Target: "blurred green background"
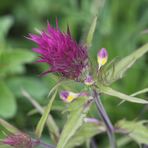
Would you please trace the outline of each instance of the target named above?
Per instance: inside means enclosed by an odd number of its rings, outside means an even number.
[[[127,55],[148,41],[148,0],[136,0],[132,1],[126,0],[121,1],[117,0],[39,0],[1,0],[0,3],[0,116],[19,128],[19,129],[32,133],[41,115],[36,114],[31,116],[27,116],[28,112],[33,109],[32,105],[22,96],[21,89],[27,90],[41,105],[45,105],[48,101],[47,96],[50,89],[56,82],[56,78],[51,74],[41,78],[37,76],[44,70],[47,69],[47,65],[33,63],[37,58],[36,54],[32,52],[31,47],[36,46],[25,38],[30,32],[35,33],[38,28],[40,30],[45,28],[47,24],[47,19],[55,27],[55,18],[58,18],[61,30],[66,31],[67,24],[69,24],[73,37],[79,42],[83,40],[95,15],[98,15],[98,20],[93,42],[89,52],[92,63],[96,64],[96,54],[98,50],[103,47],[106,47],[109,53],[109,61],[111,61],[114,57],[121,58]],[[113,84],[113,87],[120,91],[129,94],[133,93],[148,86],[148,55],[146,55],[135,64],[133,68],[128,71],[123,79]],[[117,104],[121,101],[111,97],[103,96],[102,100],[113,123],[124,118],[132,120],[137,119],[148,119],[147,108],[142,105],[129,103],[127,102],[119,106]],[[62,112],[66,105],[57,97],[57,98],[52,109],[52,114],[60,128],[62,128],[65,121],[65,116]],[[98,144],[103,145],[107,140],[104,135],[95,137]],[[71,86],[69,82],[68,88],[78,93],[81,86],[75,85]],[[97,117],[95,107],[90,111],[90,116]],[[136,148],[139,146],[131,142],[125,147]],[[140,96],[147,99],[147,94]],[[45,138],[47,137],[46,131],[44,132]]]

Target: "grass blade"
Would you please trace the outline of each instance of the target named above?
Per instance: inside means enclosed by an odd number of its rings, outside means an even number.
[[[56,89],[48,104],[41,118],[38,123],[35,131],[35,135],[39,138],[41,137],[43,129],[49,114],[52,106],[52,104],[55,98],[57,93],[57,89]]]

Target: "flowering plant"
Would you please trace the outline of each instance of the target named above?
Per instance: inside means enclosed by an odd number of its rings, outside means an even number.
[[[135,138],[134,131],[136,134],[136,129],[130,130],[128,121],[123,120],[123,121],[113,125],[110,119],[102,102],[101,96],[104,94],[116,97],[123,100],[121,103],[125,101],[142,104],[148,104],[148,101],[146,100],[135,97],[135,95],[142,93],[147,91],[147,89],[140,91],[135,94],[131,95],[127,95],[123,93],[117,91],[108,86],[117,80],[123,77],[123,74],[142,56],[148,51],[148,44],[143,46],[128,56],[122,59],[117,62],[112,62],[106,65],[109,56],[106,48],[101,48],[96,56],[97,66],[95,67],[91,64],[88,53],[88,50],[91,50],[91,43],[95,29],[97,18],[95,17],[91,26],[85,44],[79,44],[72,38],[69,27],[67,28],[67,32],[63,33],[58,26],[58,22],[56,22],[56,28],[51,27],[50,23],[48,23],[47,31],[42,31],[37,35],[33,34],[29,34],[27,38],[37,44],[37,48],[32,49],[39,54],[39,58],[36,62],[45,63],[49,65],[49,69],[41,74],[43,76],[49,73],[55,73],[55,75],[59,74],[60,79],[54,87],[50,91],[48,96],[51,99],[44,110],[24,89],[23,94],[34,106],[42,115],[37,125],[35,132],[35,138],[30,137],[30,136],[18,131],[9,132],[5,138],[5,139],[1,141],[4,144],[10,145],[19,148],[31,148],[35,147],[39,145],[46,148],[51,148],[55,147],[60,148],[71,148],[81,144],[86,141],[90,139],[97,134],[103,133],[103,132],[107,133],[109,140],[109,144],[111,148],[117,148],[116,133],[129,134],[134,140]],[[59,88],[67,81],[72,81],[77,83],[83,86],[82,92],[73,92],[67,89],[59,92],[59,96],[68,107],[66,111],[69,113],[68,119],[63,128],[61,134],[53,118],[50,114],[50,111],[56,96]],[[44,127],[46,122],[50,133],[50,135],[53,141],[52,145],[45,144],[40,140]],[[100,118],[98,119],[88,116],[92,106],[94,107],[93,104],[95,104]],[[86,137],[83,135],[80,139],[78,138],[82,132],[86,132],[87,136]],[[136,139],[140,144],[148,144],[147,141],[140,141]],[[1,121],[2,125],[5,129],[4,122],[5,121]],[[140,124],[144,130],[146,129],[144,125]],[[86,130],[90,128],[90,132]]]

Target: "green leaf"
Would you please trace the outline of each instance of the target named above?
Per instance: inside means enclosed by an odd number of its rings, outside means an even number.
[[[132,140],[130,137],[122,137],[117,140],[117,145],[119,148],[122,147],[123,148],[124,145],[124,147],[129,144]]]
[[[35,135],[39,138],[41,137],[42,133],[44,127],[49,114],[52,106],[52,104],[55,98],[57,93],[57,89],[56,89],[48,104],[41,118],[38,123],[35,131]]]
[[[133,97],[138,95],[144,93],[148,92],[148,88],[144,88],[146,89],[143,89],[134,93],[129,96],[132,96]],[[118,104],[121,104],[125,102],[125,100],[123,100]]]
[[[86,45],[90,46],[92,42],[94,34],[94,33],[96,26],[97,20],[97,16],[95,16],[90,27],[86,40]]]
[[[14,116],[16,112],[16,102],[13,94],[7,86],[1,79],[0,82],[0,116],[4,117],[5,118],[10,118]]]
[[[41,80],[37,78],[29,77],[25,76],[27,77],[20,77],[16,76],[18,77],[14,77],[10,79],[7,79],[6,81],[11,90],[12,90],[17,97],[22,97],[21,90],[22,89],[24,89],[32,96],[36,99],[39,100],[43,99],[45,96],[46,94],[47,96],[48,89],[46,85]]]
[[[11,133],[21,132],[18,130],[18,129],[6,121],[1,118],[0,119],[0,126],[2,126],[8,131]]]
[[[144,88],[146,89],[143,89],[132,94],[131,96],[136,96],[140,94],[148,92],[148,88]]]
[[[57,125],[56,124],[56,123],[53,118],[49,113],[48,116],[46,123],[49,131],[49,132],[51,136],[51,137],[55,143],[56,143],[59,136],[59,129]],[[22,90],[22,94],[26,97],[26,100],[27,98],[29,102],[35,107],[37,112],[39,112],[42,116],[44,112],[44,108],[41,106],[40,105],[35,99],[31,97],[31,96],[26,90]]]
[[[148,44],[146,44],[144,45],[129,55],[122,59],[118,62],[117,63],[113,63],[111,67],[106,70],[104,74],[100,75],[101,79],[104,79],[107,83],[109,85],[114,82],[118,80],[119,79],[121,79],[126,71],[140,58],[146,53],[148,52]]]
[[[146,100],[131,96],[125,94],[115,90],[109,87],[106,87],[102,86],[101,88],[100,86],[100,91],[104,93],[105,94],[119,98],[123,100],[135,103],[146,104],[148,104],[148,101]]]
[[[72,105],[74,105],[73,108],[75,110],[71,110],[70,114],[66,123],[61,134],[59,141],[57,145],[57,148],[65,148],[66,144],[68,143],[71,138],[76,132],[83,123],[83,120],[87,113],[90,106],[90,104],[87,99],[81,98],[80,98],[74,101],[80,104],[84,104],[80,106],[77,106],[77,108],[75,108],[75,103]]]
[[[97,123],[99,124],[91,123],[83,123],[83,124],[76,132],[71,138],[65,147],[66,148],[75,148],[73,147],[78,146],[82,144],[86,141],[90,139],[92,137],[105,131],[106,130],[105,127],[102,122]]]
[[[0,76],[3,75],[1,76],[8,74],[20,73],[24,72],[24,66],[23,64],[32,62],[35,58],[35,54],[33,52],[25,50],[20,49],[16,49],[14,50],[0,50],[0,68],[1,66],[0,72]]]
[[[129,121],[123,120],[119,121],[116,125],[116,127],[122,130],[122,131],[128,133],[125,135],[130,137],[138,143],[141,144],[148,144],[148,128],[145,124],[144,126],[144,123],[148,123],[148,121]]]
[[[3,41],[9,30],[13,23],[13,18],[10,16],[3,16],[5,17],[0,17],[0,42]]]

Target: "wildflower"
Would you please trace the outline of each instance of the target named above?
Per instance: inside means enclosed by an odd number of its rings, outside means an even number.
[[[76,99],[77,98],[83,96],[87,96],[88,94],[84,92],[80,93],[76,93],[69,91],[61,91],[60,94],[60,98],[65,102],[69,103]]]
[[[92,76],[89,75],[89,77],[88,75],[84,82],[86,84],[84,85],[90,86],[94,84],[94,80],[93,80]]]
[[[33,146],[32,142],[31,137],[30,137],[27,135],[23,133],[17,133],[19,134],[14,134],[10,135],[5,139],[4,139],[3,143],[14,147],[17,148],[33,148]]]
[[[106,49],[104,48],[102,48],[98,53],[97,58],[98,58],[99,70],[105,63],[106,65],[106,63],[108,59],[108,54]]]
[[[71,79],[80,79],[82,71],[83,71],[88,64],[88,60],[87,49],[82,45],[77,44],[75,40],[73,40],[70,33],[69,28],[66,30],[68,30],[67,33],[62,33],[58,27],[58,23],[57,22],[56,28],[51,27],[51,26],[48,22],[48,26],[46,31],[42,31],[39,35],[31,34],[30,33],[28,39],[32,40],[33,42],[37,43],[38,47],[37,48],[33,48],[33,51],[38,52],[36,53],[40,54],[40,59],[36,62],[41,62],[46,63],[48,64],[50,68],[45,72],[44,71],[43,75],[52,72],[59,73],[64,77]]]

